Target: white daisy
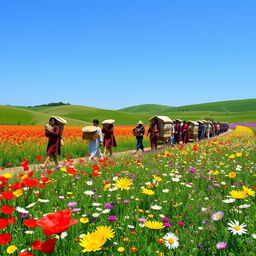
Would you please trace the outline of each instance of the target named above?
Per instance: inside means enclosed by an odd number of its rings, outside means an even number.
[[[16,211],[18,211],[18,212],[26,214],[30,212],[28,211],[24,208],[18,206],[17,208],[16,206]]]
[[[94,213],[91,215],[95,218],[96,218],[101,214],[97,213]]]
[[[237,200],[233,198],[229,198],[229,199],[222,200],[223,203],[232,203],[236,201]]]
[[[169,191],[169,189],[163,189],[162,192],[164,193],[168,193]]]
[[[112,210],[108,209],[105,209],[101,212],[104,214],[106,214],[110,212]]]
[[[238,206],[240,209],[248,208],[252,205],[248,204],[245,204]]]
[[[34,231],[28,230],[24,232],[26,234],[31,235],[35,232]]]
[[[26,208],[30,208],[34,206],[36,203],[32,203],[27,206],[26,207]]]
[[[94,202],[94,203],[91,204],[96,207],[101,205],[101,203]]]
[[[90,195],[88,196],[94,195],[95,192],[88,190],[90,191],[85,191],[84,194],[86,195]]]
[[[68,233],[67,232],[63,232],[59,235],[56,235],[56,238],[59,239],[63,239],[67,237]]]
[[[246,227],[246,224],[242,224],[240,225],[238,221],[234,220],[234,222],[230,221],[228,224],[229,228],[228,226],[228,230],[230,230],[233,235],[239,234],[238,235],[246,234],[247,229],[243,228]]]
[[[40,199],[39,197],[38,201],[44,203],[48,203],[50,201],[47,199]]]
[[[256,233],[252,234],[252,236],[255,240],[256,238],[256,234],[254,234]]]
[[[88,186],[92,186],[93,185],[93,181],[87,181],[86,183]]]
[[[162,208],[162,207],[157,205],[153,205],[152,204],[151,209],[156,210],[161,210]]]
[[[179,245],[179,241],[178,243],[179,238],[174,234],[172,233],[168,233],[162,238],[165,240],[165,244],[168,249],[176,249]]]

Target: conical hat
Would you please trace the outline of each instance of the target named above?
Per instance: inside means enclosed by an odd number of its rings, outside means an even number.
[[[97,127],[95,126],[86,126],[82,128],[82,132],[91,133],[92,133],[97,131]]]
[[[59,116],[53,116],[51,117],[55,119],[61,124],[66,125],[67,123],[67,121],[61,117]]]
[[[116,121],[115,120],[109,119],[105,120],[101,123],[104,124],[112,124]]]

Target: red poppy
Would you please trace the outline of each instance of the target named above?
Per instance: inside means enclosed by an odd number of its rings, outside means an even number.
[[[97,172],[93,172],[91,173],[93,177],[94,175],[95,177],[100,175],[101,174]]]
[[[72,155],[70,154],[65,155],[68,157],[69,157]]]
[[[5,176],[0,176],[0,182],[4,182],[8,181],[8,178],[4,177]]]
[[[34,228],[38,226],[37,221],[34,219],[29,219],[24,221],[24,225],[30,228]]]
[[[194,151],[197,151],[198,149],[197,145],[194,145],[193,148]]]
[[[24,185],[27,187],[37,187],[37,186],[39,182],[37,179],[25,178],[22,183]]]
[[[35,250],[41,250],[42,249],[41,245],[42,247],[42,241],[40,240],[35,240],[32,244],[32,249]]]
[[[44,231],[45,235],[49,236],[53,234],[57,234],[67,230],[71,225],[78,223],[78,220],[76,219],[70,219],[72,214],[72,210],[66,209],[57,212],[53,214],[49,214],[43,217],[39,220],[38,219],[37,223]]]
[[[70,173],[74,175],[78,174],[77,173],[75,169],[71,167],[67,167],[66,170]]]
[[[3,198],[7,200],[8,200],[12,199],[16,197],[13,193],[12,191],[5,191],[1,193]]]
[[[40,181],[47,182],[49,181],[49,178],[47,177],[41,177],[40,179],[42,180]]]
[[[7,219],[0,218],[0,229],[3,229],[7,227],[8,223]]]
[[[9,243],[12,239],[11,235],[6,233],[2,234],[0,236],[0,244],[5,244]]]
[[[100,170],[100,167],[97,165],[93,165],[92,168],[93,166],[93,170],[98,171]]]
[[[25,157],[21,163],[22,167],[23,166],[28,164],[28,161]]]
[[[39,161],[43,159],[44,158],[40,156],[36,156],[36,160],[40,160]]]
[[[46,183],[43,183],[38,186],[41,188],[42,188],[46,187]]]
[[[14,208],[11,207],[7,205],[3,205],[1,208],[2,213],[8,215],[6,214],[10,214],[14,212]]]
[[[50,254],[51,253],[55,250],[55,246],[56,242],[57,239],[55,238],[51,239],[49,238],[43,243],[42,243],[41,247],[41,251],[46,254]]]
[[[7,187],[10,189],[17,190],[22,188],[21,182],[16,182],[16,183],[10,186]]]
[[[10,216],[7,220],[9,224],[15,224],[16,223],[16,219],[13,215],[11,218]]]
[[[33,254],[25,251],[26,252],[23,252],[17,255],[20,256],[33,256]]]

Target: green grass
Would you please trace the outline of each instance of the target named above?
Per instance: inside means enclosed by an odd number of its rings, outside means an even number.
[[[37,111],[33,111],[28,108],[21,107],[5,106],[0,105],[0,124],[13,125],[43,125],[48,122],[50,116],[49,114]],[[81,120],[75,120],[77,119],[67,117],[68,124],[71,126],[83,126],[89,123],[86,122]]]
[[[212,119],[216,121],[224,121],[237,123],[248,122],[254,123],[256,114],[256,99],[249,99],[245,100],[227,101],[199,104],[176,107],[171,107],[162,105],[148,104],[130,107],[115,111],[116,110],[109,110],[84,106],[73,105],[57,106],[34,107],[30,108],[17,106],[18,107],[4,106],[0,106],[0,124],[30,124],[41,125],[45,123],[51,115],[60,115],[67,119],[70,125],[75,126],[81,126],[91,122],[95,118],[101,121],[105,119],[116,119],[116,125],[132,125],[136,124],[138,120],[142,120],[144,123],[148,123],[149,118],[155,115],[166,115],[173,119],[178,118],[185,120]]]
[[[159,114],[174,112],[200,111],[213,111],[224,112],[228,113],[231,112],[252,111],[256,111],[256,99],[246,99],[244,100],[237,100],[225,101],[206,103],[200,104],[186,105],[178,107],[170,107],[162,105],[147,104],[129,107],[128,108],[120,109],[120,111],[131,112],[135,113],[144,112],[150,112],[152,111]]]

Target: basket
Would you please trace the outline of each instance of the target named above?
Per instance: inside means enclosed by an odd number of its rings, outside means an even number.
[[[53,127],[50,124],[45,124],[45,131],[46,131],[46,133],[49,133],[49,131],[53,131]],[[49,130],[49,131],[48,130]]]
[[[96,140],[98,137],[99,136],[97,132],[97,127],[93,126],[87,126],[82,128],[83,135],[83,139],[90,140]]]
[[[104,125],[114,124],[115,120],[111,119],[106,119],[108,120],[105,120],[101,123]]]
[[[135,128],[133,130],[133,135],[137,137],[138,136],[143,136],[143,134]]]

